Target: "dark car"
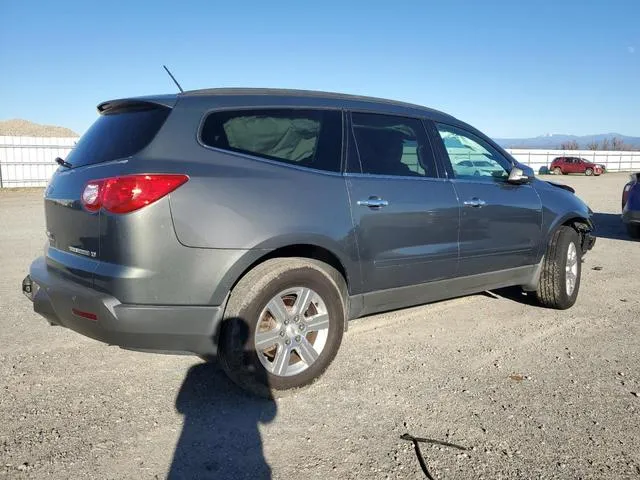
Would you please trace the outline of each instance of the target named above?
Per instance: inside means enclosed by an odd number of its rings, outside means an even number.
[[[210,89],[179,94],[115,100],[98,105],[100,115],[52,177],[44,196],[48,244],[43,256],[34,261],[22,287],[38,312],[49,321],[103,342],[137,350],[190,352],[206,358],[217,355],[229,376],[245,389],[264,395],[268,388],[286,389],[309,384],[325,370],[335,356],[349,320],[366,315],[507,286],[520,286],[549,308],[567,309],[577,300],[581,275],[581,258],[593,245],[591,209],[569,190],[538,179],[483,133],[447,114],[419,106],[385,100],[318,92],[254,89]],[[489,167],[468,172],[456,166],[463,160],[488,162]]]
[[[622,196],[622,220],[627,227],[630,236],[640,239],[640,172],[632,174],[631,175],[630,181],[624,186]]]
[[[549,168],[550,171],[558,175],[562,174],[579,173],[587,176],[596,175],[596,176],[601,175],[604,171],[601,165],[590,162],[585,159],[577,157],[556,157],[552,162]]]

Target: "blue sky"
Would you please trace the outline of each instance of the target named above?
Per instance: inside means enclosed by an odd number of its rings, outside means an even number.
[[[515,1],[332,1],[175,1],[123,2],[0,0],[0,119],[18,118],[65,126],[82,133],[96,118],[95,105],[106,99],[143,94],[175,92],[175,87],[160,66],[166,62],[185,89],[221,86],[263,86],[328,90],[393,98],[441,109],[470,123],[494,137],[526,137],[549,133],[586,134],[612,132],[640,136],[640,0],[582,1],[563,0]]]

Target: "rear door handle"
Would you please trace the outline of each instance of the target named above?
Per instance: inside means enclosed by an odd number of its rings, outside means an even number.
[[[473,208],[478,208],[486,205],[486,202],[475,197],[470,200],[465,201],[462,203],[466,206],[475,207]]]
[[[376,196],[371,196],[366,200],[360,200],[356,202],[360,206],[364,206],[368,207],[372,209],[379,209],[389,205],[389,202],[380,198]]]

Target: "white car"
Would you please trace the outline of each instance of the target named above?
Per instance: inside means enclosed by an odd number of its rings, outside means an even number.
[[[487,160],[463,160],[455,163],[455,170],[457,175],[472,176],[494,176],[494,172],[496,172],[496,166]],[[501,176],[502,171],[498,171],[497,174]]]

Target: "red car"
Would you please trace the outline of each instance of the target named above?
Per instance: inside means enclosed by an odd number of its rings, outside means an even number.
[[[597,176],[603,173],[603,168],[599,165],[578,157],[557,157],[552,162],[550,166],[550,171],[556,174],[582,173],[588,176],[595,175]]]

